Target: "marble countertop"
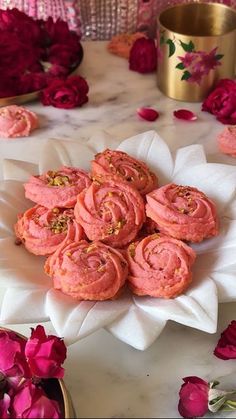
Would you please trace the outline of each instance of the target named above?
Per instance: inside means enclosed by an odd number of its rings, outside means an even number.
[[[143,352],[136,350],[116,339],[103,329],[68,348],[68,357],[65,364],[66,371],[65,382],[71,394],[76,412],[78,418],[179,418],[177,407],[179,390],[182,377],[195,375],[207,380],[217,379],[222,382],[222,388],[236,388],[236,361],[222,361],[214,357],[212,353],[221,332],[235,316],[236,302],[219,305],[219,320],[217,333],[212,335],[174,323],[170,321],[160,336],[150,348]],[[88,42],[84,44],[85,57],[80,69],[80,74],[86,77],[90,87],[89,103],[81,109],[65,110],[41,106],[38,102],[26,106],[37,113],[40,119],[40,128],[29,138],[6,141],[0,140],[0,171],[2,167],[2,160],[7,158],[27,160],[31,162],[37,162],[38,154],[44,144],[49,138],[53,138],[85,142],[92,136],[99,135],[102,130],[114,136],[114,144],[133,135],[152,129],[156,130],[174,153],[180,147],[192,144],[203,144],[209,161],[235,164],[236,160],[218,153],[216,143],[216,136],[224,128],[213,116],[201,111],[201,104],[197,103],[193,104],[174,101],[162,95],[157,89],[155,74],[143,75],[129,71],[127,60],[107,54],[105,42]],[[138,118],[136,109],[142,106],[152,106],[160,112],[160,118],[154,122],[147,122]],[[189,108],[199,116],[195,123],[180,121],[173,118],[173,111],[180,108]],[[22,333],[29,336],[31,325],[7,325]],[[235,417],[235,413],[221,413],[221,417]],[[51,324],[45,323],[47,330],[53,332]]]

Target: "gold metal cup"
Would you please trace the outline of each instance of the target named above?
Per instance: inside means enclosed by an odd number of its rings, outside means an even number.
[[[157,74],[158,86],[163,93],[171,98],[184,101],[197,102],[203,100],[219,79],[226,78],[233,78],[235,66],[236,46],[236,11],[229,7],[221,4],[213,3],[203,3],[200,2],[177,5],[164,10],[159,16],[158,21],[158,67]]]

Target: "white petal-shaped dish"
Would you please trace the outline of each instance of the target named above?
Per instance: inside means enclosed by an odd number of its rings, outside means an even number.
[[[63,336],[68,344],[72,343],[87,336],[100,328],[105,328],[117,338],[138,349],[144,350],[155,341],[169,320],[210,333],[215,333],[217,325],[218,302],[236,301],[236,264],[235,260],[236,242],[236,201],[235,197],[236,167],[227,165],[208,163],[202,146],[196,145],[179,149],[174,158],[165,142],[153,130],[120,142],[119,149],[145,161],[158,175],[161,184],[173,181],[180,184],[194,186],[203,191],[216,202],[220,216],[220,235],[193,246],[198,255],[193,272],[193,283],[186,293],[172,300],[167,300],[133,296],[129,292],[116,301],[94,302],[77,302],[52,288],[51,280],[43,273],[44,258],[32,256],[21,246],[15,246],[13,226],[18,214],[33,204],[24,197],[23,183],[29,175],[40,173],[49,169],[56,169],[62,164],[79,167],[88,170],[94,154],[109,146],[109,135],[100,133],[97,138],[93,137],[86,145],[68,141],[49,140],[45,146],[39,159],[38,166],[31,163],[14,160],[4,160],[4,179],[0,185],[0,286],[2,290],[0,302],[0,323],[13,323],[40,322],[50,319],[59,336]]]

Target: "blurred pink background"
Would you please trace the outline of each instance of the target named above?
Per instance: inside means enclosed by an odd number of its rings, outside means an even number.
[[[193,2],[186,0],[90,0],[0,0],[0,8],[4,9],[16,7],[33,17],[45,19],[51,15],[55,20],[59,17],[68,22],[70,28],[82,34],[83,39],[99,40],[110,39],[113,35],[126,32],[147,31],[151,36],[155,36],[156,22],[156,18],[159,12],[168,7],[175,4]],[[211,2],[223,3],[236,8],[236,0],[211,0]],[[201,0],[206,2],[209,0]]]

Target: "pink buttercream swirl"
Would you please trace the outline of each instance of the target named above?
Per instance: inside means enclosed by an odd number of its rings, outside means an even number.
[[[15,105],[9,105],[11,106],[2,107],[0,110],[0,137],[10,138],[23,137],[29,136],[32,130],[36,129],[38,126],[38,119],[35,113],[30,111],[25,108]]]
[[[147,195],[147,201],[146,210],[147,216],[153,219],[157,224],[160,231],[178,239],[194,242],[199,242],[206,238],[214,236],[218,234],[218,220],[216,212],[216,206],[204,193],[193,187],[173,184],[168,184]]]
[[[138,231],[140,230],[145,219],[145,212],[143,199],[137,190],[133,188],[124,182],[106,178],[102,180],[93,182],[90,187],[79,194],[75,208],[75,216],[78,222],[84,229],[87,236],[90,240],[100,240],[115,247],[121,248],[132,241],[136,236]]]
[[[36,255],[49,255],[56,251],[59,245],[73,241],[80,241],[83,237],[83,228],[76,222],[73,209],[63,209],[55,208],[51,210],[39,205],[37,205],[32,208],[28,209],[24,214],[20,215],[15,227],[16,236],[23,242],[28,251]]]
[[[100,301],[115,298],[117,294],[125,282],[128,273],[126,260],[119,251],[112,248],[100,242],[89,243],[83,239],[82,241],[69,244],[69,245],[60,247],[54,254],[47,259],[45,266],[45,272],[53,278],[54,288],[61,290],[64,293],[78,300],[93,300]]]
[[[234,126],[227,126],[218,136],[217,141],[218,139],[218,144],[219,150],[223,153],[231,155],[232,157],[236,157],[236,125]]]
[[[192,280],[192,274],[190,269],[195,259],[195,253],[190,247],[181,241],[162,234],[155,234],[146,237],[139,242],[132,243],[128,248],[128,255],[129,273],[128,280],[131,290],[136,294],[141,296],[146,295],[154,297],[167,298],[173,298],[184,292]]]
[[[50,170],[39,176],[31,176],[28,182],[24,184],[25,190],[25,196],[40,205],[42,205],[50,209],[57,207],[62,207],[71,208],[75,205],[77,196],[81,191],[88,187],[91,183],[89,176],[85,171],[72,167],[62,166],[59,170],[55,171]]]
[[[95,160],[92,161],[92,175],[112,175],[119,176],[123,180],[128,182],[132,186],[138,190],[142,195],[144,195],[150,192],[158,186],[158,181],[156,175],[152,173],[145,163],[141,161],[136,159],[122,151],[116,151],[107,149],[101,153],[99,153],[95,156]]]

